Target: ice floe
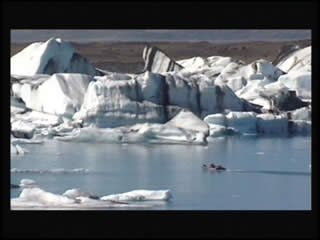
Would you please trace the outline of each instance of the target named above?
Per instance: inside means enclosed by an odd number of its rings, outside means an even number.
[[[167,200],[171,198],[171,194],[169,190],[159,190],[155,191],[151,190],[135,190],[126,193],[114,194],[101,197],[101,200],[107,200],[126,201],[135,201],[154,200]]]
[[[38,210],[47,209],[45,210],[68,209],[97,209],[120,208],[130,209],[131,208],[149,208],[158,205],[149,200],[167,201],[171,198],[171,194],[169,190],[136,190],[120,194],[114,194],[105,196],[100,198],[97,196],[87,192],[76,189],[71,189],[62,194],[63,195],[48,192],[38,187],[31,188],[24,188],[18,198],[11,198],[11,209],[16,210],[31,209]],[[138,201],[147,202],[144,204],[137,203]]]

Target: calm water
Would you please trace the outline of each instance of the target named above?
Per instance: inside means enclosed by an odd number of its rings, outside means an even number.
[[[53,141],[38,145],[20,145],[31,151],[23,156],[11,156],[11,168],[24,169],[40,169],[44,170],[61,168],[68,169],[83,168],[88,169],[89,173],[68,173],[64,174],[42,173],[11,173],[11,182],[18,184],[22,178],[35,179],[40,188],[54,193],[61,194],[68,189],[75,188],[96,193],[102,196],[110,194],[126,192],[137,189],[148,189],[153,190],[170,189],[173,197],[170,201],[151,209],[176,210],[311,210],[311,137],[294,137],[290,138],[270,137],[233,137],[222,139],[218,139],[206,146],[162,145],[128,145],[106,144],[71,143]],[[230,172],[217,173],[203,170],[201,165],[213,163],[224,165]],[[11,189],[11,197],[18,197],[21,190]]]

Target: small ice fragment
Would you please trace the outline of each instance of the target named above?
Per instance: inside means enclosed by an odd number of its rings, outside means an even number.
[[[263,155],[265,153],[263,152],[256,152],[257,155]]]
[[[34,187],[36,182],[34,180],[30,179],[23,179],[20,181],[20,185],[18,186],[23,187]]]

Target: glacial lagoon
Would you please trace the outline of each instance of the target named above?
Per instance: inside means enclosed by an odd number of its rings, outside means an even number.
[[[130,208],[129,210],[311,210],[311,136],[304,136],[286,137],[233,136],[212,139],[207,146],[198,145],[140,144],[109,144],[62,142],[54,140],[46,141],[42,144],[19,144],[30,152],[23,155],[11,155],[11,184],[19,184],[22,179],[34,179],[38,187],[48,192],[61,194],[70,189],[75,188],[93,193],[99,196],[126,192],[138,189],[156,190],[169,189],[172,196],[168,201],[142,201],[149,207],[143,208]],[[202,168],[203,163],[209,166],[210,162],[227,167],[226,172],[214,172]],[[21,192],[22,188],[11,188],[11,198],[18,198]],[[128,210],[124,207],[119,208],[99,208],[99,210]]]

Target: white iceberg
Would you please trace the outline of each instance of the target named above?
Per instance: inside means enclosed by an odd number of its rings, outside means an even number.
[[[35,129],[35,127],[20,120],[18,120],[11,123],[11,132],[14,137],[19,138],[25,138],[30,139],[33,137]]]
[[[36,182],[34,180],[30,179],[22,179],[20,182],[19,186],[23,188],[31,188],[36,187]]]
[[[101,197],[101,200],[105,200],[122,201],[136,201],[155,200],[168,200],[171,198],[171,194],[169,190],[156,190],[158,191],[150,190],[133,190],[135,191],[125,192],[127,193],[114,194]]]
[[[88,194],[80,190],[69,189],[64,195],[56,194],[49,192],[37,187],[32,188],[24,188],[18,198],[11,198],[11,210],[24,210],[28,209],[39,210],[55,210],[59,209],[64,210],[79,209],[90,209],[123,208],[140,208],[153,207],[154,204],[136,204],[131,201],[156,200],[167,201],[171,196],[170,190],[135,190],[130,192],[105,196],[99,199],[95,197],[93,198]],[[126,202],[121,202],[122,198],[128,201]]]
[[[206,135],[201,132],[197,132],[188,130],[181,128],[164,124],[156,124],[146,123],[144,124],[137,124],[132,126],[113,128],[105,128],[87,127],[76,129],[70,133],[63,136],[58,136],[53,138],[62,141],[83,142],[100,143],[157,143],[180,144],[206,144]]]
[[[34,86],[32,80],[28,81],[24,83],[15,83],[14,86],[18,84],[20,87],[13,88],[13,92],[15,96],[20,97],[25,103],[27,107],[34,110],[43,112],[51,114],[67,116],[68,117],[72,117],[73,114],[80,109],[83,101],[84,95],[90,82],[94,79],[88,75],[82,74],[60,74],[55,74],[38,85]]]
[[[77,54],[75,50],[71,44],[59,38],[51,38],[45,42],[36,42],[30,45],[19,52],[15,55],[11,57],[11,74],[24,75],[46,74],[63,73],[82,73],[87,74],[93,76],[97,75],[101,75],[101,72],[96,69],[88,60],[78,54]]]
[[[187,130],[195,131],[196,132],[200,132],[207,136],[209,135],[209,128],[208,124],[199,118],[194,114],[190,111],[186,110],[181,110],[176,116],[165,124],[167,126],[173,126]]]
[[[82,191],[79,189],[70,189],[66,191],[65,191],[62,195],[72,199],[75,199],[79,197],[83,197],[96,199],[100,198],[95,194],[89,192],[83,191]]]
[[[298,72],[306,71],[311,72],[311,64],[312,60],[311,55],[311,46],[307,46],[309,47],[301,48],[303,49],[296,48],[296,50],[291,52],[291,53],[286,56],[281,60],[277,63],[277,67],[284,71],[285,72],[289,73],[293,71],[300,71]]]

